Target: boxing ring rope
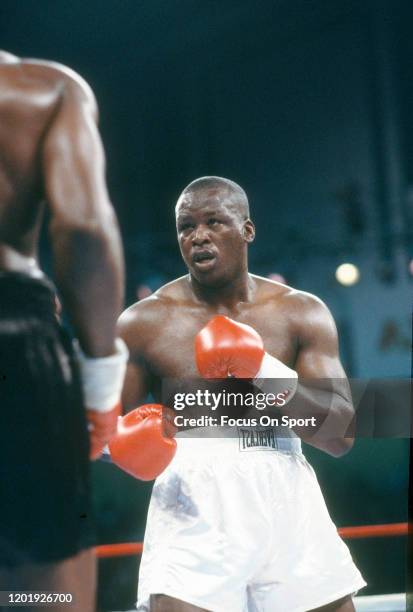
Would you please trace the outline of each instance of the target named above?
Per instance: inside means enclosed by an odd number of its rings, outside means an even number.
[[[375,525],[370,525],[354,526],[338,528],[338,532],[343,538],[348,539],[401,536],[408,534],[408,522],[403,523],[399,523]],[[143,547],[143,542],[136,542],[134,543],[123,543],[99,545],[95,548],[96,554],[98,558],[107,558],[133,555],[142,553]]]
[[[98,558],[107,558],[133,555],[142,553],[143,549],[143,542],[137,542],[135,543],[124,543],[101,545],[95,547],[96,554]]]
[[[375,525],[369,525],[346,527],[339,528],[338,531],[341,536],[346,539],[370,538],[375,537],[386,537],[408,535],[408,522],[404,523],[399,523]]]

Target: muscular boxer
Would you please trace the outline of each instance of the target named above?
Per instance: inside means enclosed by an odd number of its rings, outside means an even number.
[[[224,611],[301,612],[315,609],[326,612],[353,612],[352,594],[365,584],[329,516],[313,471],[303,456],[299,437],[280,437],[272,447],[256,444],[250,453],[236,438],[203,439],[202,429],[196,437],[178,437],[178,449],[174,459],[155,482],[148,517],[138,588],[138,610],[156,612]],[[164,379],[187,379],[201,376],[251,378],[256,384],[280,377],[287,399],[282,414],[306,418],[316,413],[319,420],[329,422],[330,435],[317,435],[305,428],[299,433],[306,441],[336,457],[351,449],[352,440],[344,436],[354,413],[338,353],[337,333],[331,314],[319,298],[248,273],[248,250],[255,233],[245,192],[234,182],[218,177],[206,177],[194,181],[182,192],[176,207],[177,238],[188,274],[166,285],[150,297],[130,307],[120,318],[119,329],[131,353],[122,397],[127,408],[134,408],[150,390],[158,398]],[[319,381],[319,402],[297,389],[297,380]],[[328,379],[331,402],[322,402],[323,380]]]
[[[96,458],[115,431],[127,354],[123,342],[116,340],[115,329],[123,298],[123,260],[120,239],[104,176],[104,154],[97,126],[97,106],[91,89],[75,72],[56,63],[34,60],[22,60],[6,52],[0,52],[0,383],[1,405],[0,454],[0,591],[50,591],[72,595],[76,611],[93,612],[95,596],[95,559],[91,548],[94,542],[89,493],[89,457]],[[49,230],[56,284],[77,338],[74,348],[58,322],[55,288],[39,268],[37,257],[39,233],[45,210],[50,214]],[[66,610],[68,603],[48,606],[48,610]]]

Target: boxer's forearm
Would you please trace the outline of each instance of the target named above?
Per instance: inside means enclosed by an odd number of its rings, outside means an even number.
[[[91,356],[97,357],[111,354],[114,349],[114,341],[116,333],[116,322],[122,307],[124,274],[122,249],[116,226],[108,223],[102,225],[73,227],[52,223],[50,228],[55,265],[55,278],[69,316],[84,351]]]
[[[354,411],[350,394],[344,380],[339,389],[335,388],[328,389],[308,383],[299,383],[296,393],[289,403],[280,408],[282,414],[295,419],[304,419],[310,426],[297,427],[293,429],[300,438],[309,444],[334,456],[341,456],[350,450],[353,444],[352,430]]]
[[[350,390],[347,378],[316,378],[308,379],[298,378],[298,373],[281,362],[276,358],[266,353],[254,384],[258,388],[267,393],[271,392],[277,397],[284,397],[284,402],[278,402],[277,409],[281,411],[282,415],[304,424],[297,427],[292,426],[294,432],[305,441],[334,456],[339,456],[350,450],[352,443],[348,430],[354,416]]]

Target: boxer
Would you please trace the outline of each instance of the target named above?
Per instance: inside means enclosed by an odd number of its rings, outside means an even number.
[[[91,514],[89,484],[89,457],[96,458],[116,430],[127,352],[123,342],[116,338],[115,329],[123,298],[123,259],[120,238],[114,213],[107,191],[104,173],[104,153],[97,125],[97,105],[91,89],[81,77],[67,67],[52,62],[21,59],[9,53],[0,51],[0,382],[2,422],[0,428],[0,591],[49,591],[71,595],[76,610],[91,612],[95,609],[95,583],[94,532]],[[50,217],[49,230],[56,284],[77,338],[74,347],[59,323],[55,288],[39,267],[37,256],[40,229],[46,209]],[[47,610],[67,610],[67,602],[47,605]]]
[[[138,610],[156,612],[229,611],[304,612],[310,610],[334,612],[353,612],[352,594],[366,585],[328,514],[315,474],[302,453],[300,437],[336,458],[350,450],[353,440],[345,435],[354,413],[345,375],[339,359],[337,334],[333,318],[325,305],[314,296],[248,273],[248,248],[256,236],[245,191],[232,181],[218,177],[203,177],[188,184],[177,201],[176,218],[178,242],[188,274],[162,287],[153,295],[128,308],[119,320],[119,332],[129,348],[130,358],[122,396],[127,409],[135,407],[150,392],[160,400],[162,380],[174,379],[242,377],[262,389],[273,378],[286,398],[281,413],[304,419],[316,414],[321,423],[328,420],[330,435],[317,435],[305,426],[292,436],[276,438],[272,447],[256,445],[251,453],[235,438],[203,439],[202,428],[196,437],[177,435],[177,452],[168,454],[169,464],[156,480],[149,509],[138,586]],[[163,453],[168,446],[159,434],[162,423],[146,416],[139,421],[152,429]],[[309,397],[297,382],[301,380],[315,381],[316,393]],[[134,456],[148,458],[145,443],[135,445]],[[328,380],[330,402],[323,401],[323,381]]]

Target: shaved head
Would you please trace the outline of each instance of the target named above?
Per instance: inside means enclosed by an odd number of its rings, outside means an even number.
[[[231,180],[216,176],[205,176],[192,181],[184,190],[178,200],[175,211],[178,241],[183,258],[193,281],[207,287],[220,287],[243,275],[248,274],[248,246],[254,240],[255,234],[254,224],[249,217],[249,206],[245,191],[236,183]]]
[[[193,201],[193,197],[203,192],[207,195],[215,198],[229,205],[239,216],[242,221],[250,218],[249,205],[247,196],[244,190],[236,183],[232,180],[216,176],[206,176],[194,180],[184,189],[178,200],[176,213],[182,204],[189,204]]]

